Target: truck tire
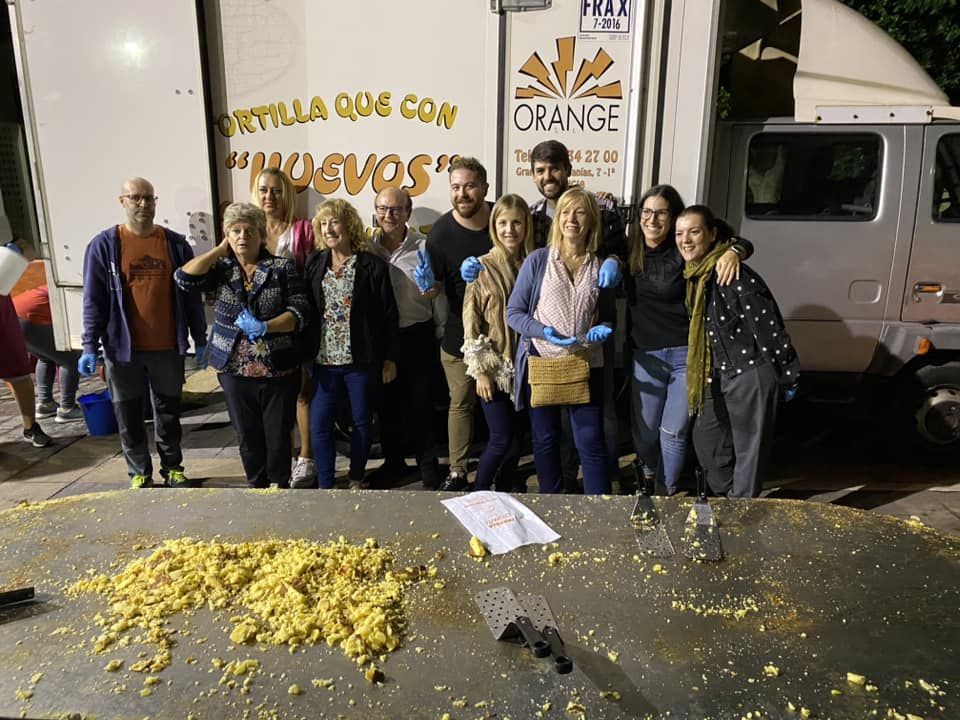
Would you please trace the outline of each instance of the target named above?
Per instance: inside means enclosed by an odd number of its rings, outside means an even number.
[[[916,369],[902,386],[896,411],[900,427],[905,427],[908,433],[910,448],[924,453],[925,459],[936,460],[957,459],[960,455],[960,361],[952,360],[936,364],[929,364]]]

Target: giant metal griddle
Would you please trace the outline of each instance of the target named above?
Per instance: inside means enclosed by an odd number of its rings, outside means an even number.
[[[930,718],[960,718],[960,541],[935,531],[852,509],[816,503],[770,500],[712,502],[722,528],[726,560],[717,564],[641,557],[629,522],[632,498],[528,495],[520,497],[563,537],[555,547],[530,546],[479,562],[467,556],[468,534],[440,504],[443,494],[420,492],[186,490],[153,489],[81,496],[0,513],[0,588],[35,584],[40,602],[0,611],[0,716],[42,717],[71,712],[97,718],[203,718],[251,716],[314,717],[492,718],[579,717],[565,712],[570,702],[581,705],[587,717],[739,718],[758,709],[766,719],[788,717],[787,702],[809,708],[820,718],[864,718],[875,708],[883,718],[888,707]],[[150,697],[139,697],[144,675],[125,671],[141,649],[152,655],[153,646],[132,646],[92,657],[93,615],[107,607],[102,596],[66,597],[61,588],[90,571],[113,573],[163,540],[180,536],[236,542],[281,537],[329,540],[341,535],[356,543],[373,536],[396,553],[398,566],[425,564],[439,551],[440,590],[430,580],[409,588],[407,641],[382,664],[386,682],[372,686],[338,648],[315,646],[290,654],[284,646],[235,646],[228,640],[229,612],[200,611],[171,618],[171,627],[191,630],[173,649],[173,661]],[[555,614],[575,670],[562,676],[521,646],[495,641],[472,599],[476,592],[496,585],[545,596]],[[261,670],[248,696],[217,684],[222,672],[211,667],[211,658],[260,660]],[[679,538],[691,499],[656,499],[671,536]],[[875,692],[846,683],[847,671],[865,675]],[[120,673],[104,672],[107,659],[126,658]],[[312,678],[335,679],[335,690],[312,687]],[[934,697],[918,685],[920,677],[945,693]],[[16,698],[17,688],[35,692],[29,702]],[[286,691],[293,682],[305,691],[295,698]]]

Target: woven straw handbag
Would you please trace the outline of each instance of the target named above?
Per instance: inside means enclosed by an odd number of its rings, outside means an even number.
[[[590,401],[589,380],[589,363],[583,356],[574,354],[550,358],[529,355],[528,360],[528,380],[531,390],[531,407],[586,404]]]

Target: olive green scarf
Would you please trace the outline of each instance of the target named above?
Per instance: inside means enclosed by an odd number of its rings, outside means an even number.
[[[690,318],[686,378],[689,412],[692,417],[698,415],[702,410],[706,385],[711,371],[711,362],[710,347],[706,333],[706,287],[715,266],[720,257],[730,246],[732,242],[718,242],[705,256],[696,261],[685,263],[684,277],[687,281],[685,305]]]

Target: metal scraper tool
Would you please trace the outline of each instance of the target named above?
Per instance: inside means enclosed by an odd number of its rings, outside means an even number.
[[[526,610],[508,587],[497,587],[481,591],[474,596],[474,600],[491,630],[496,640],[509,640],[519,638],[528,646],[535,657],[542,658],[550,655],[550,645],[534,625]]]
[[[634,528],[637,545],[641,553],[650,556],[660,558],[666,558],[675,556],[675,550],[660,516],[652,500],[647,478],[638,470],[637,475],[639,493],[630,515],[630,521]]]
[[[701,468],[697,468],[696,473],[698,497],[693,506],[688,516],[684,533],[683,554],[687,557],[694,560],[715,562],[723,559],[724,555],[719,529],[719,525],[706,496],[706,484]]]
[[[550,644],[551,652],[554,658],[554,666],[557,674],[565,674],[571,672],[574,664],[566,653],[565,647],[558,631],[558,626],[551,609],[545,597],[541,595],[525,594],[518,594],[517,599],[524,608],[536,627],[541,630],[546,641]]]

